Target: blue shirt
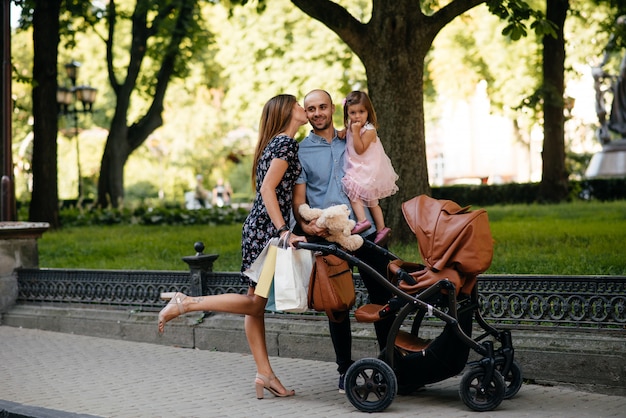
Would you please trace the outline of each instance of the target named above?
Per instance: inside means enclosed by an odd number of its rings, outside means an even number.
[[[342,187],[342,179],[344,175],[344,156],[346,141],[338,138],[335,131],[335,136],[330,143],[325,139],[317,135],[312,131],[299,145],[298,155],[302,168],[300,175],[296,182],[298,184],[306,183],[306,200],[311,208],[325,208],[339,204],[345,204],[351,209],[351,204]],[[375,227],[373,226],[360,235],[367,236],[376,232]],[[365,206],[367,219],[374,225],[369,212]],[[351,210],[351,218],[355,217]]]

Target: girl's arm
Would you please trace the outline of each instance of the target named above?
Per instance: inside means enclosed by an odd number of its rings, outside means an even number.
[[[361,126],[357,122],[352,126],[358,126],[358,129],[352,129],[354,147],[357,154],[361,154],[365,152],[371,143],[376,142],[377,134],[375,129],[367,129],[361,136],[360,130]]]
[[[278,158],[274,158],[270,164],[270,166],[263,180],[260,191],[265,206],[269,216],[277,231],[278,230],[287,224],[281,213],[276,193],[276,189],[281,181],[288,167],[288,162]],[[281,235],[285,233],[284,231]]]

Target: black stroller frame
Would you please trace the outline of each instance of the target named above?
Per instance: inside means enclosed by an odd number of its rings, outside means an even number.
[[[387,305],[377,312],[380,317],[396,315],[388,335],[386,349],[382,350],[378,358],[366,358],[358,360],[346,371],[345,382],[346,396],[357,409],[366,412],[377,412],[385,410],[392,402],[397,394],[407,395],[427,384],[435,383],[457,375],[465,369],[459,388],[459,395],[466,406],[475,411],[488,411],[497,408],[503,400],[513,397],[519,390],[522,384],[521,368],[514,358],[514,350],[510,331],[497,329],[487,323],[479,312],[478,291],[475,285],[469,295],[459,294],[453,282],[446,279],[440,280],[416,294],[409,294],[363,261],[332,243],[302,243],[298,247],[325,254],[333,254],[347,261],[352,266],[358,267],[360,272],[365,272],[390,291],[392,296]],[[442,334],[432,340],[424,340],[418,337],[421,324],[427,314],[436,317],[445,324]],[[381,253],[390,260],[400,260],[395,254],[366,240],[364,245]],[[395,273],[399,282],[403,281],[410,285],[417,284],[409,272],[400,268]],[[406,337],[418,343],[417,348],[412,351],[397,346],[397,341]],[[406,319],[414,312],[415,316],[410,333],[400,330]],[[484,332],[476,338],[472,338],[472,317]],[[478,354],[481,358],[467,363],[470,349]],[[415,265],[417,269],[426,267],[422,265]]]

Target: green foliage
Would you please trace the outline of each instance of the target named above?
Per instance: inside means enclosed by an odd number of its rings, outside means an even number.
[[[586,170],[591,159],[593,154],[589,153],[583,153],[579,154],[571,152],[566,152],[566,171],[574,178],[583,178],[585,174]]]
[[[512,183],[500,185],[481,185],[467,186],[463,185],[453,186],[435,187],[431,188],[433,198],[451,200],[456,202],[463,206],[468,205],[492,205],[501,204],[530,203],[535,202],[538,194],[539,187],[539,183]]]
[[[488,274],[626,275],[626,261],[621,250],[626,236],[626,200],[610,202],[578,202],[555,205],[486,205],[494,242],[494,257]],[[193,247],[195,242],[202,241],[206,247],[204,254],[219,254],[214,271],[239,271],[241,262],[241,224],[216,225],[201,222],[191,225],[168,225],[150,226],[135,224],[72,226],[44,233],[39,242],[40,267],[49,268],[157,270],[188,270],[181,257],[195,254]],[[390,250],[404,260],[420,262],[417,244],[395,245],[392,239]]]
[[[613,178],[609,179],[590,179],[577,182],[570,182],[576,184],[581,193],[584,198],[592,200],[607,201],[626,199],[626,178]]]
[[[256,130],[258,126],[259,111],[270,97],[280,93],[292,93],[301,100],[306,93],[315,88],[325,88],[338,101],[356,86],[365,86],[365,73],[362,63],[338,37],[320,22],[309,18],[287,0],[274,0],[268,3],[266,8],[260,15],[254,7],[242,7],[232,10],[232,17],[227,19],[227,11],[213,8],[208,18],[217,35],[216,40],[220,50],[216,57],[223,67],[224,94],[220,116],[228,127],[240,126]]]
[[[59,216],[62,226],[67,227],[109,225],[120,224],[137,225],[226,225],[236,223],[243,223],[248,213],[247,209],[227,206],[221,208],[215,207],[209,209],[191,210],[168,207],[153,207],[140,206],[134,209],[122,208],[94,208],[86,209],[79,207],[66,208],[61,210]]]
[[[476,86],[482,81],[486,81],[488,95],[495,112],[505,114],[509,117],[517,120],[525,128],[535,122],[526,117],[521,110],[512,111],[511,108],[528,96],[540,83],[537,74],[537,68],[541,66],[540,59],[540,46],[534,34],[514,42],[510,38],[501,36],[503,22],[484,8],[475,8],[449,23],[435,40],[427,61],[429,77],[438,96],[439,106],[450,106],[442,100],[468,100],[476,94]],[[434,109],[436,117],[442,114],[443,109]],[[432,111],[426,107],[427,112]]]
[[[533,21],[530,26],[535,32],[537,36],[541,36],[548,35],[556,37],[556,26],[551,22],[547,20],[541,11],[531,8],[526,1],[518,0],[510,0],[506,1],[496,0],[489,0],[486,2],[490,12],[507,22],[507,24],[501,34],[515,41],[527,36],[527,31],[525,22],[532,17]]]
[[[154,183],[147,181],[141,181],[128,186],[125,190],[125,198],[133,200],[145,201],[146,199],[158,197],[158,189]]]

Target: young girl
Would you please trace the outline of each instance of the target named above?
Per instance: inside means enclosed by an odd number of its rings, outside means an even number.
[[[391,234],[390,228],[386,227],[382,211],[378,203],[380,199],[390,196],[397,192],[398,188],[395,183],[398,178],[389,158],[385,153],[381,142],[377,135],[377,118],[371,102],[367,94],[360,91],[353,91],[346,98],[344,106],[344,121],[346,128],[345,175],[342,180],[344,191],[349,198],[357,221],[352,233],[359,233],[368,229],[371,225],[366,217],[364,206],[368,206],[376,227],[377,232],[375,243],[383,246],[388,240]]]

